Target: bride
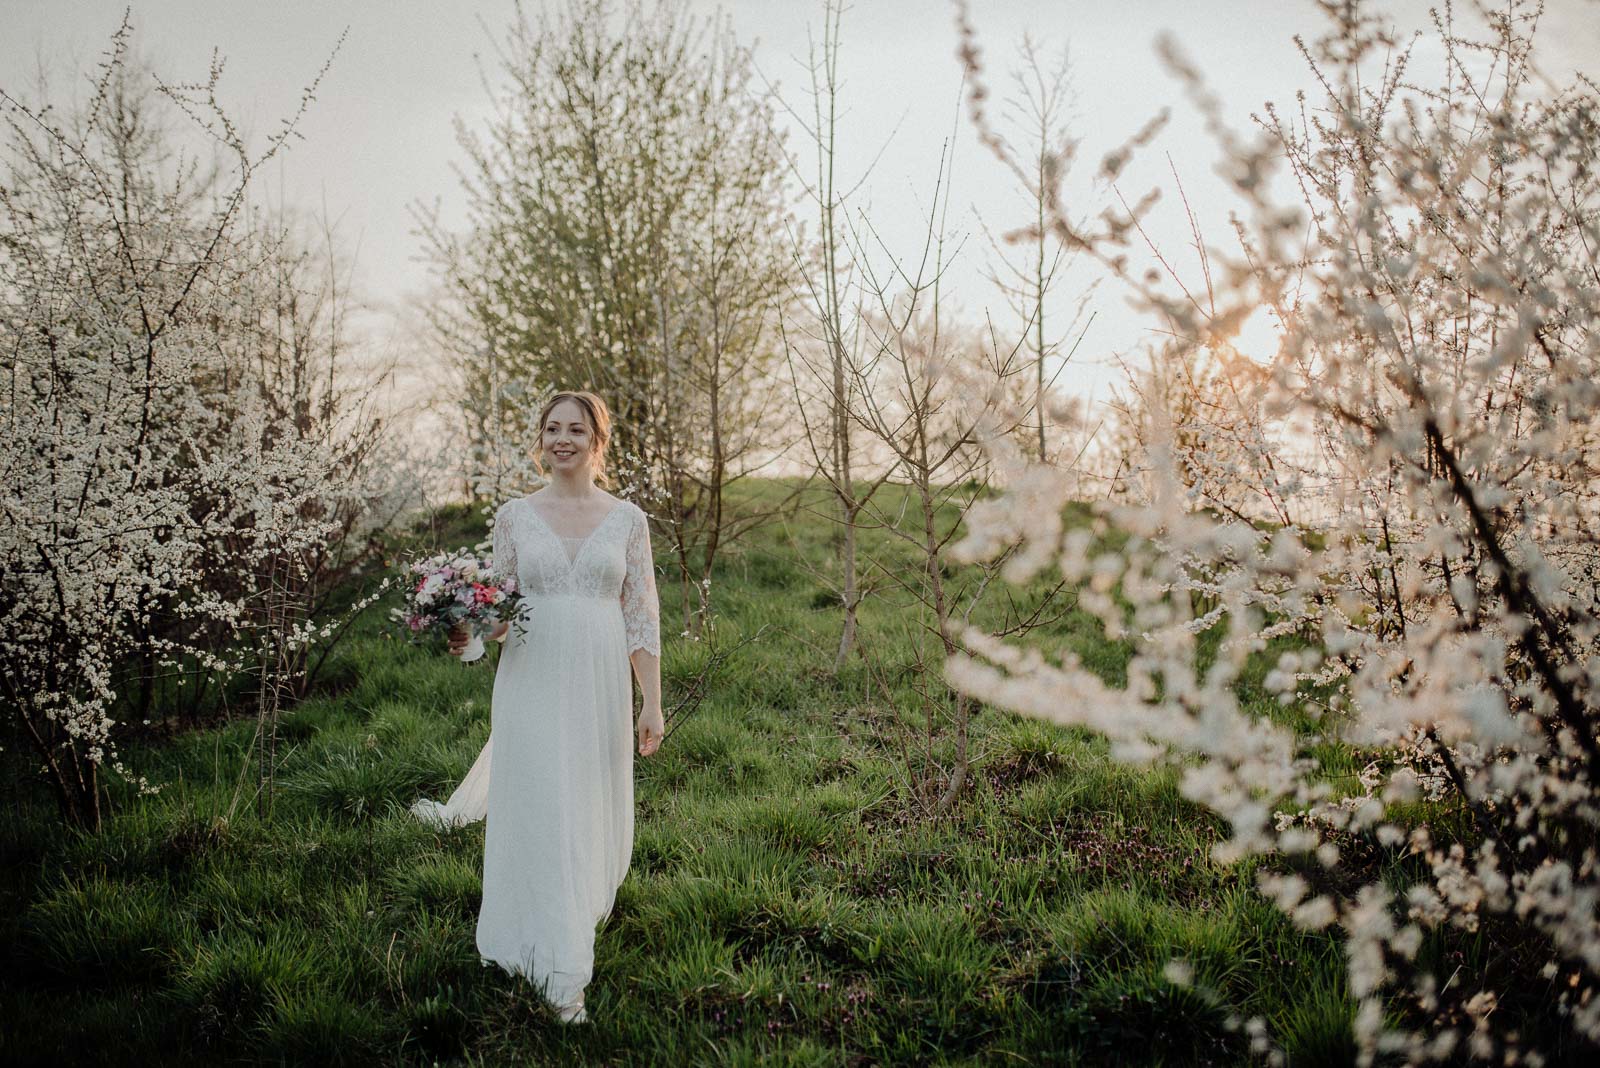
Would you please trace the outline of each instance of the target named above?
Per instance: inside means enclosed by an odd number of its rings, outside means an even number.
[[[412,809],[421,819],[454,825],[486,817],[482,902],[475,937],[482,960],[533,980],[565,1022],[584,1021],[583,992],[591,978],[596,925],[608,917],[631,858],[633,834],[630,665],[644,697],[636,728],[639,754],[654,754],[664,734],[660,687],[658,607],[646,517],[640,508],[600,490],[611,420],[603,400],[589,392],[559,392],[543,407],[538,455],[551,475],[545,488],[501,504],[493,526],[493,563],[497,574],[515,574],[525,595],[520,636],[502,622],[489,637],[504,644],[493,687],[490,738],[462,784],[444,806],[424,800]],[[468,647],[468,634],[460,628],[451,635],[450,651],[459,657]]]

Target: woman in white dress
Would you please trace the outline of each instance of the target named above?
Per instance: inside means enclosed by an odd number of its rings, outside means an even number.
[[[639,754],[654,754],[663,735],[659,666],[659,614],[646,516],[639,508],[599,489],[611,420],[602,400],[589,392],[562,392],[541,412],[540,458],[549,470],[550,483],[535,493],[505,502],[496,513],[492,539],[495,571],[514,573],[524,594],[521,635],[502,623],[490,637],[504,643],[493,688],[490,739],[466,780],[440,814],[452,823],[474,818],[479,803],[486,811],[483,895],[476,935],[480,958],[534,981],[565,1022],[584,1021],[583,992],[591,977],[596,926],[608,917],[632,856],[633,824],[630,667],[644,698],[636,729]],[[460,656],[468,644],[464,630],[451,635],[451,653]]]

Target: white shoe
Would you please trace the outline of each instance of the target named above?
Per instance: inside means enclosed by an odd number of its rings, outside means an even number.
[[[558,1016],[563,1023],[575,1024],[587,1022],[587,1015],[583,1001],[581,999],[572,1005],[558,1007]]]

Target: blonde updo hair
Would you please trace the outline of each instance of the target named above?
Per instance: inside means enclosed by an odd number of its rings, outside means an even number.
[[[537,425],[538,437],[533,456],[535,466],[542,477],[545,473],[543,450],[543,438],[544,428],[555,406],[564,401],[570,400],[576,403],[582,411],[592,439],[591,460],[592,475],[598,484],[609,487],[611,479],[605,468],[606,452],[611,436],[611,418],[607,405],[598,395],[588,391],[558,391],[547,400],[541,409]]]

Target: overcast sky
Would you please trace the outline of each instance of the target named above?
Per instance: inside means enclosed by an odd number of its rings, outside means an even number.
[[[477,61],[511,17],[511,0],[133,0],[139,48],[168,78],[202,79],[213,48],[227,58],[223,103],[260,138],[290,113],[344,30],[349,32],[301,129],[305,137],[268,177],[275,192],[318,211],[324,203],[357,256],[357,277],[367,298],[381,310],[403,314],[428,279],[407,205],[438,200],[446,220],[463,220],[452,115],[472,123],[487,110]],[[1312,0],[1143,0],[1121,3],[1026,0],[973,0],[980,43],[997,87],[1025,29],[1043,44],[1071,49],[1083,184],[1101,156],[1168,104],[1174,121],[1120,184],[1130,200],[1151,185],[1173,188],[1168,153],[1210,242],[1226,242],[1229,197],[1213,169],[1218,152],[1152,49],[1160,30],[1173,30],[1241,129],[1267,99],[1287,103],[1310,79],[1291,39],[1296,32],[1314,35],[1322,25]],[[842,58],[847,110],[841,127],[844,170],[853,175],[879,157],[864,189],[874,223],[892,246],[915,252],[942,143],[954,128],[957,136],[951,227],[967,240],[947,288],[970,316],[1005,314],[1003,302],[984,278],[990,255],[976,219],[1002,229],[1025,222],[1026,206],[1007,174],[977,147],[968,123],[956,121],[961,79],[951,5],[945,0],[857,0],[844,17]],[[66,72],[91,68],[120,19],[125,4],[95,0],[0,0],[0,86],[27,95],[40,62],[55,70],[58,91],[67,89]],[[820,32],[823,0],[741,0],[726,6],[742,39],[755,40],[760,71],[796,103],[803,101],[808,35]],[[1116,290],[1103,285],[1094,302],[1097,317],[1062,384],[1103,399],[1118,354],[1135,350],[1145,329]],[[1595,74],[1600,48],[1600,4],[1592,0],[1551,0],[1540,34],[1546,72],[1564,80],[1574,68]],[[1180,203],[1169,194],[1152,221],[1152,232],[1185,270],[1195,266]],[[1379,5],[1404,29],[1422,25],[1429,4],[1404,0]],[[709,13],[719,5],[694,0],[694,10]]]

